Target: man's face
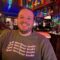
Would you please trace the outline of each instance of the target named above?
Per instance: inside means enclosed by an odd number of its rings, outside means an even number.
[[[23,31],[27,31],[32,29],[34,21],[34,16],[33,12],[27,9],[22,9],[19,14],[18,16],[17,23],[19,29]]]

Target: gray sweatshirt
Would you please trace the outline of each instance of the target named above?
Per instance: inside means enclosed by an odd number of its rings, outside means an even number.
[[[12,30],[14,31],[9,30],[5,30],[0,36],[0,56],[2,53],[2,60],[57,60],[56,56],[52,47],[48,39],[41,35],[36,33],[37,32],[33,32],[31,35],[27,36],[21,36],[18,31],[19,30]]]

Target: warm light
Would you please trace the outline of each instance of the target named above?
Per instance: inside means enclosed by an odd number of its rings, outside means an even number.
[[[41,4],[37,1],[39,0],[36,0],[34,5],[37,6],[39,4]]]
[[[37,26],[39,24],[37,23],[35,21],[33,26]]]
[[[10,22],[11,20],[11,18],[6,18],[6,22]]]
[[[2,16],[2,13],[0,13],[0,16]]]
[[[44,19],[51,19],[51,16],[45,16]]]

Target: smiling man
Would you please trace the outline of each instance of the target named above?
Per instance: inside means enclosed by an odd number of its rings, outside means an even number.
[[[32,33],[32,30],[34,22],[34,15],[32,11],[28,9],[25,8],[21,10],[18,15],[17,20],[17,24],[19,29],[17,30],[12,30],[14,31],[10,30],[5,30],[0,36],[0,55],[2,55],[2,60],[57,60],[53,49],[48,39],[41,35],[36,33],[36,32],[33,31]]]
[[[17,24],[21,34],[21,32],[24,34],[28,34],[32,32],[33,25],[34,21],[34,16],[33,12],[27,9],[22,9],[19,13],[18,15]]]

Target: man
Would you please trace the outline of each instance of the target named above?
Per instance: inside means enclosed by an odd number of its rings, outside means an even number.
[[[6,29],[0,37],[4,37],[2,38],[0,38],[2,51],[2,60],[57,60],[55,54],[51,45],[48,39],[43,36],[39,34],[39,35],[35,32],[33,31],[32,33],[32,29],[34,21],[34,15],[32,11],[28,9],[24,9],[26,8],[23,9],[19,12],[17,20],[17,24],[19,29],[15,31],[10,30],[12,31],[6,31]],[[3,36],[4,33],[5,36]]]

